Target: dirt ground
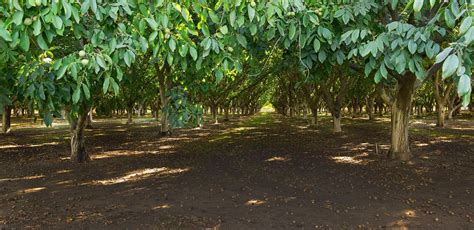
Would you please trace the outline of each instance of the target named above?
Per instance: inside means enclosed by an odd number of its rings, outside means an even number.
[[[91,153],[93,161],[80,165],[68,161],[68,135],[66,126],[46,129],[17,127],[13,136],[0,136],[0,228],[74,228],[98,229],[109,228],[170,229],[284,229],[305,228],[342,229],[346,228],[445,229],[474,229],[474,123],[472,119],[450,123],[446,129],[435,128],[432,124],[416,120],[412,124],[411,137],[414,160],[407,163],[392,162],[385,159],[389,138],[389,124],[385,119],[373,123],[363,119],[343,119],[343,134],[332,134],[330,122],[326,117],[318,128],[309,128],[303,120],[285,118],[272,113],[263,113],[252,117],[241,118],[217,125],[208,125],[202,129],[186,129],[175,131],[171,137],[160,137],[156,123],[141,122],[128,127],[118,120],[97,120],[93,130],[87,131],[87,150]]]

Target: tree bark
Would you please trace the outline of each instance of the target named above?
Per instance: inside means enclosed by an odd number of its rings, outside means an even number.
[[[333,115],[333,130],[335,133],[339,133],[342,132],[341,125],[341,119],[340,115],[336,116],[338,115]]]
[[[93,116],[92,112],[93,114],[92,110],[90,111],[89,112],[87,116],[86,123],[86,129],[93,129],[92,123],[93,121]]]
[[[81,163],[86,162],[90,160],[90,157],[86,151],[85,146],[84,130],[86,122],[88,115],[88,111],[84,111],[86,112],[81,113],[78,118],[71,122],[71,143],[70,141],[71,147],[71,160],[72,162]]]
[[[128,106],[126,110],[127,112],[127,122],[126,124],[128,125],[133,123],[133,108],[129,107]]]
[[[159,85],[159,89],[161,104],[161,111],[162,109],[160,124],[161,122],[160,130],[162,135],[167,135],[169,132],[169,126],[168,117],[167,115],[163,109],[164,108],[166,107],[168,103],[168,99],[166,95],[167,86],[166,85],[165,75],[167,71],[167,66],[163,66],[163,71],[158,65],[155,67],[157,71]]]
[[[416,78],[413,74],[409,74],[401,77],[398,81],[396,95],[392,104],[391,140],[391,148],[389,154],[390,159],[405,161],[409,160],[411,156],[409,145],[409,122],[412,98],[415,90],[415,86]]]
[[[11,106],[5,106],[3,107],[2,124],[2,132],[5,134],[9,134],[11,131],[11,113],[12,109]]]

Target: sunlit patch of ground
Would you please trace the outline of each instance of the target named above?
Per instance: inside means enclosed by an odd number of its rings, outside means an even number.
[[[251,199],[253,200],[249,200],[244,204],[248,206],[254,205],[256,206],[261,205],[266,203],[266,201],[255,199]]]
[[[265,160],[267,162],[274,162],[276,161],[279,162],[277,161],[281,162],[285,162],[290,160],[290,158],[284,157],[274,156],[276,157],[272,157]]]
[[[110,185],[128,182],[131,182],[145,179],[151,177],[157,177],[167,175],[171,175],[178,174],[189,171],[191,169],[187,168],[172,168],[162,167],[160,168],[150,168],[132,171],[127,173],[121,177],[103,180],[97,180],[92,182],[92,184],[105,185]]]

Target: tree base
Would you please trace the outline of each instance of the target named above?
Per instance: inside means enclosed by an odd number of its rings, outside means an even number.
[[[388,154],[388,158],[392,160],[399,161],[409,161],[412,157],[411,153],[409,152],[394,152],[390,150]]]

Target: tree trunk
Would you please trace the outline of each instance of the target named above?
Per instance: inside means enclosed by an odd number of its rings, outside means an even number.
[[[214,124],[218,124],[218,107],[216,106],[211,106],[211,112],[213,121],[214,119]]]
[[[88,114],[86,121],[86,129],[93,129],[92,123],[93,121],[93,116],[92,112],[93,114],[92,109]]]
[[[165,70],[161,70],[159,66],[154,67],[157,69],[158,75],[159,89],[161,104],[161,111],[162,109],[161,115],[161,119],[160,124],[161,122],[160,130],[162,135],[167,135],[169,132],[169,128],[168,117],[164,109],[167,106],[168,100],[166,93],[167,88],[165,80],[165,75],[167,71]],[[166,65],[163,69],[167,68]]]
[[[338,133],[342,132],[341,125],[341,116],[339,115],[333,115],[333,129],[334,133]]]
[[[439,127],[444,127],[445,125],[445,117],[444,104],[442,104],[438,103],[437,106],[437,121],[436,126]]]
[[[133,111],[133,108],[129,107],[126,109],[127,113],[127,123],[125,124],[132,124],[133,122],[133,113],[132,115]]]
[[[229,109],[230,108],[226,107],[224,109],[224,121],[229,121]]]
[[[86,122],[88,116],[88,112],[83,112],[83,114],[80,114],[78,118],[74,121],[71,124],[71,161],[78,163],[82,163],[90,160],[90,158],[85,148],[84,130]]]
[[[389,154],[389,158],[392,159],[405,161],[409,160],[411,156],[410,152],[409,143],[409,138],[408,134],[409,130],[409,124],[410,112],[411,104],[414,92],[416,77],[411,74],[410,75],[402,76],[398,83],[396,96],[393,102],[391,112],[392,112],[391,131],[391,148]]]
[[[2,130],[4,134],[9,134],[11,131],[11,114],[12,108],[9,106],[4,106],[3,110],[2,121]]]
[[[374,102],[373,98],[369,97],[366,100],[366,111],[369,117],[370,122],[371,121],[374,120],[373,111],[374,106]]]

